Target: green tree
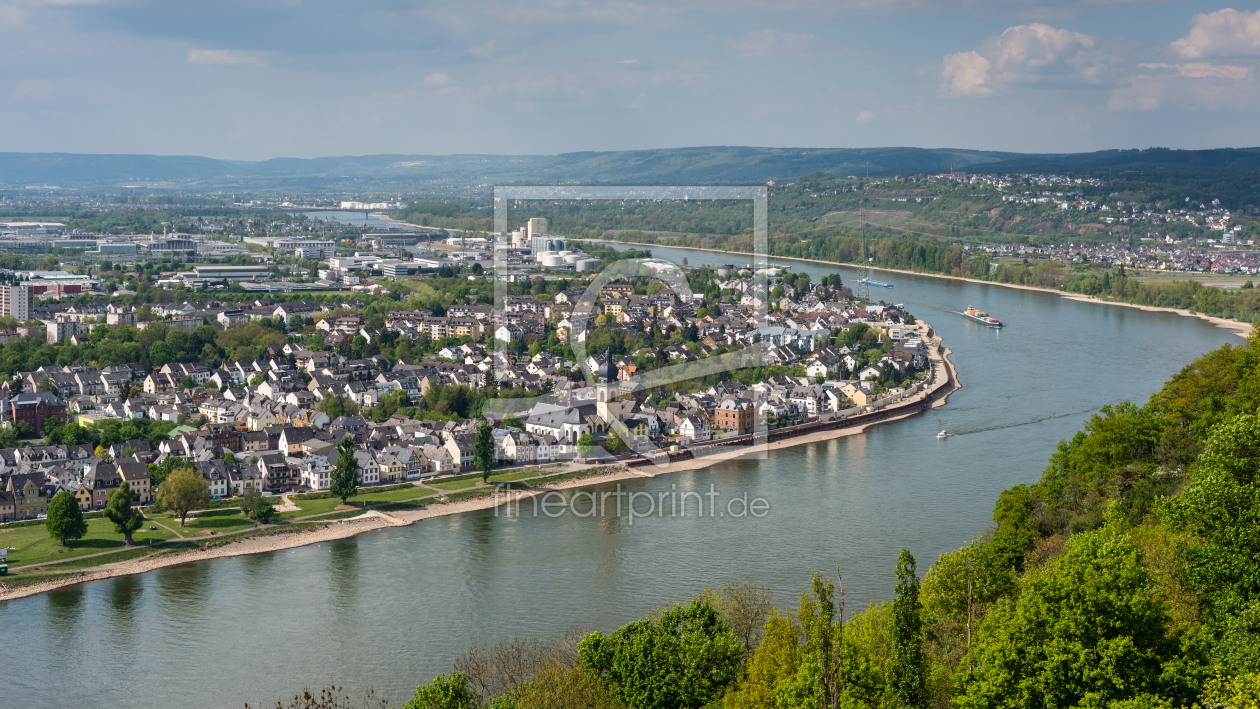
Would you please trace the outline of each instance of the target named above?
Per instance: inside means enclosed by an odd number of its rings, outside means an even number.
[[[597,446],[596,441],[590,433],[582,433],[577,442],[577,450],[579,455],[583,457],[589,457],[595,453]]]
[[[776,688],[777,702],[795,707],[818,707],[822,709],[833,709],[838,706],[843,691],[842,670],[843,625],[841,617],[844,607],[836,609],[835,582],[815,574],[808,590],[802,593],[797,616],[805,639],[800,664],[795,675],[779,683]]]
[[[354,453],[354,441],[352,437],[346,436],[339,442],[337,447],[340,453],[330,477],[330,493],[334,496],[340,498],[344,505],[349,497],[357,496],[357,463]]]
[[[258,524],[269,524],[275,515],[275,509],[270,499],[264,496],[252,488],[242,497],[241,508],[248,518]]]
[[[172,510],[181,516],[180,527],[185,526],[186,516],[190,510],[208,505],[211,499],[208,481],[192,467],[182,467],[174,470],[159,486],[156,500],[162,508]]]
[[[1021,484],[1003,491],[995,505],[993,518],[997,526],[990,541],[993,552],[998,557],[1001,564],[1017,571],[1022,570],[1024,555],[1035,547],[1037,535],[1035,522],[1032,517],[1034,507],[1031,490],[1028,486]]]
[[[412,698],[402,709],[475,709],[477,705],[475,693],[468,687],[466,675],[461,672],[455,672],[448,679],[446,675],[438,675],[430,684],[418,686]]]
[[[650,619],[635,621],[608,635],[598,632],[588,634],[579,643],[578,654],[582,662],[600,675],[614,695],[627,705],[636,709],[698,709],[719,698],[737,674],[744,648],[729,626],[711,606],[697,598],[688,605],[674,607],[664,612],[655,623]]]
[[[739,677],[730,685],[724,699],[725,709],[760,709],[777,706],[777,689],[781,683],[790,682],[799,672],[803,650],[800,643],[801,631],[790,615],[774,612],[765,624],[762,638]]]
[[[893,652],[888,671],[888,692],[892,706],[919,709],[926,707],[929,700],[926,681],[928,669],[927,658],[923,648],[923,629],[922,610],[919,596],[920,586],[916,573],[915,560],[908,550],[903,549],[899,555],[896,572],[898,580],[893,603]]]
[[[81,445],[93,442],[93,434],[91,430],[78,424],[73,422],[67,424],[61,428],[60,438],[62,443],[66,445]]]
[[[68,491],[62,490],[57,493],[49,503],[45,523],[46,528],[50,536],[57,540],[65,547],[67,540],[78,540],[87,534],[88,527],[74,495]]]
[[[1260,671],[1260,473],[1260,416],[1244,414],[1215,427],[1196,466],[1191,467],[1182,493],[1165,501],[1159,512],[1174,530],[1190,533],[1199,543],[1185,546],[1180,553],[1181,576],[1199,592],[1204,616],[1215,637],[1213,652],[1216,661],[1232,672]]]
[[[617,454],[623,447],[623,442],[619,434],[614,429],[610,427],[607,433],[604,445],[605,450],[611,454]]]
[[[45,375],[40,381],[38,388],[38,392],[59,393],[59,389],[51,376]]]
[[[328,415],[330,419],[335,420],[343,416],[353,416],[359,414],[359,408],[349,396],[340,395],[325,398],[319,405],[319,410]]]
[[[489,423],[483,422],[478,426],[474,446],[474,463],[478,469],[482,471],[483,481],[487,482],[495,463],[495,446],[492,429]]]
[[[958,550],[943,553],[923,578],[921,591],[922,603],[927,614],[943,622],[948,621],[955,627],[963,628],[966,635],[966,647],[970,647],[974,631],[990,606],[1003,596],[1015,592],[1016,577],[1003,564],[1003,559],[994,553],[994,546],[976,538]]]
[[[1046,567],[1027,572],[1019,597],[1003,597],[983,620],[973,646],[958,669],[956,705],[961,709],[998,707],[1105,706],[1154,694],[1173,700],[1179,706],[1194,700],[1194,690],[1205,676],[1198,634],[1191,632],[1182,637],[1168,633],[1171,624],[1164,600],[1131,537],[1110,527],[1075,535],[1063,556]]]
[[[197,386],[196,381],[191,375],[184,375],[180,378],[179,387],[184,390],[195,388]]]
[[[109,491],[107,498],[106,505],[103,511],[103,516],[113,523],[117,532],[123,534],[126,546],[132,546],[136,545],[131,535],[144,524],[144,515],[140,510],[134,507],[135,497],[130,488],[129,483],[124,481],[119,488]]]
[[[149,352],[149,359],[152,367],[155,369],[159,368],[170,362],[175,360],[175,354],[167,343],[163,341],[157,341],[151,346]]]

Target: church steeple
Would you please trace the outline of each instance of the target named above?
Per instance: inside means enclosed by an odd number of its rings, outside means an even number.
[[[616,400],[616,391],[619,387],[617,376],[617,368],[611,357],[610,349],[605,353],[603,362],[599,364],[596,375],[597,415],[606,422],[610,422],[616,419],[619,409],[619,405]]]

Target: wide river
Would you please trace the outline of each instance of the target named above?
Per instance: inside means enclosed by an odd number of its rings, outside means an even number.
[[[299,549],[191,564],[131,577],[95,582],[0,605],[0,706],[237,707],[336,682],[357,694],[370,686],[398,705],[472,645],[512,636],[552,637],[574,627],[613,629],[667,602],[684,601],[702,589],[747,576],[772,588],[778,606],[792,606],[813,572],[843,571],[850,611],[892,596],[895,558],[902,547],[912,550],[922,574],[941,552],[957,547],[989,526],[993,502],[1002,488],[1037,480],[1058,440],[1071,436],[1097,407],[1124,400],[1145,401],[1170,375],[1212,348],[1241,339],[1195,318],[1064,299],[1052,294],[927,277],[883,273],[896,287],[872,292],[929,321],[944,338],[964,386],[946,406],[851,437],[777,451],[764,460],[739,462],[629,484],[626,489],[655,493],[718,490],[718,511],[733,497],[763,498],[770,507],[760,518],[688,514],[635,519],[620,516],[501,516],[489,511],[449,517]],[[745,263],[747,257],[653,248],[654,256],[692,263]],[[987,310],[1009,325],[1000,332],[965,321],[958,313],[970,304]],[[784,262],[817,278],[828,271],[822,265]],[[956,435],[942,442],[934,436],[944,426]]]

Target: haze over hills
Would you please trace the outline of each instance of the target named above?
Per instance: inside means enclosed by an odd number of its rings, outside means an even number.
[[[1078,172],[1150,170],[1260,172],[1260,148],[1193,150],[1116,150],[1074,154],[1027,154],[976,150],[902,147],[846,149],[722,147],[571,153],[552,156],[466,155],[433,156],[392,154],[312,158],[279,158],[255,162],[222,160],[198,156],[44,153],[0,153],[0,183],[12,187],[35,185],[84,186],[139,181],[177,183],[186,187],[300,188],[352,180],[362,187],[377,186],[469,185],[493,183],[538,183],[747,184],[790,179],[817,172],[851,175],[960,171],[1011,172]]]

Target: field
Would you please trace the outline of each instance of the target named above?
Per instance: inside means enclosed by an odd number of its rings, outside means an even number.
[[[150,518],[174,530],[184,537],[191,537],[196,536],[198,532],[209,530],[215,534],[222,534],[253,527],[254,523],[250,520],[237,508],[204,510],[195,516],[189,516],[183,529],[179,526],[180,522],[178,515],[166,513],[150,515]]]
[[[44,525],[32,526],[0,531],[0,546],[9,547],[8,565],[13,567],[44,563],[115,550],[125,549],[124,537],[115,531],[112,523],[103,519],[87,520],[88,532],[84,538],[68,542],[66,548],[49,536]],[[156,531],[148,530],[149,523],[132,537],[139,544],[147,544],[153,541],[163,541],[176,538],[173,534],[159,526]]]

